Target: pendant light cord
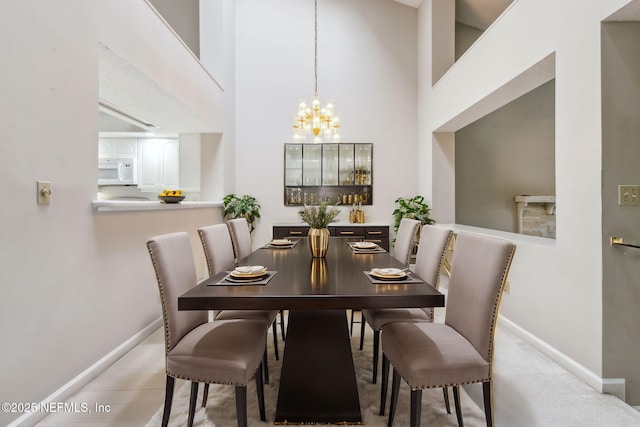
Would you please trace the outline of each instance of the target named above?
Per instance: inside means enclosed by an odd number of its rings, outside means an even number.
[[[315,44],[314,61],[314,73],[315,87],[314,92],[316,99],[318,96],[318,23],[317,25],[318,17],[318,13],[317,0],[315,0],[315,4],[314,11],[315,9],[314,18],[314,40]]]

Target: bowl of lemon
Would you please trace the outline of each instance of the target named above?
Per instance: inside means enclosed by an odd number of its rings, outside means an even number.
[[[168,190],[164,189],[162,193],[158,195],[158,199],[165,203],[180,203],[183,199],[184,201],[185,196],[182,195],[182,191],[180,190]]]

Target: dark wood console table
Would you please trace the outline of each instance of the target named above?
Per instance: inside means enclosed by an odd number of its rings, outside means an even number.
[[[389,226],[382,225],[364,224],[332,225],[328,227],[332,237],[344,237],[356,241],[360,241],[364,240],[374,242],[389,252]],[[302,224],[286,224],[273,226],[273,239],[294,238],[307,237],[309,226]]]

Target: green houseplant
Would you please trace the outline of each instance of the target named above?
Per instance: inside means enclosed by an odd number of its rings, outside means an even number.
[[[408,218],[420,220],[422,224],[432,224],[436,221],[430,218],[430,207],[424,200],[424,196],[417,195],[412,198],[408,199],[401,197],[395,200],[396,207],[392,213],[394,217],[394,232],[397,233],[400,223],[403,218]]]
[[[239,197],[235,194],[228,194],[223,199],[223,217],[226,219],[233,219],[243,217],[246,219],[250,227],[250,231],[254,231],[254,223],[257,218],[260,218],[260,211],[261,207],[253,196],[245,195]]]
[[[336,216],[341,212],[337,207],[329,207],[329,202],[326,201],[317,206],[312,206],[306,205],[299,212],[300,218],[310,226],[308,236],[309,246],[313,258],[321,258],[325,256],[328,248],[330,232],[327,227],[330,222],[334,220]]]

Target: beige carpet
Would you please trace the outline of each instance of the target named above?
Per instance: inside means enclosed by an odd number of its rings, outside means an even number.
[[[387,417],[378,417],[380,393],[380,384],[371,384],[372,368],[372,333],[368,328],[365,338],[365,346],[363,351],[358,350],[359,338],[354,336],[351,340],[358,385],[363,421],[363,425],[374,427],[386,427]],[[199,405],[195,417],[194,426],[210,426],[227,427],[236,425],[234,387],[211,385],[207,407],[203,409]],[[248,417],[250,426],[273,425],[275,410],[281,361],[274,361],[273,352],[269,347],[270,384],[265,387],[265,396],[267,416],[267,422],[263,423],[259,419],[255,382],[250,383],[248,391]],[[441,389],[423,391],[422,425],[435,426],[458,426],[453,408],[453,398],[451,394],[452,415],[446,413]],[[186,425],[190,387],[186,384],[174,393],[170,426],[182,426]],[[461,397],[465,427],[484,426],[484,412],[463,392]],[[405,383],[402,383],[394,425],[399,427],[409,425],[409,391]],[[148,423],[149,427],[161,425],[162,406]],[[272,344],[271,337],[267,343]],[[199,388],[201,396],[202,384]],[[200,395],[197,402],[201,403]]]

